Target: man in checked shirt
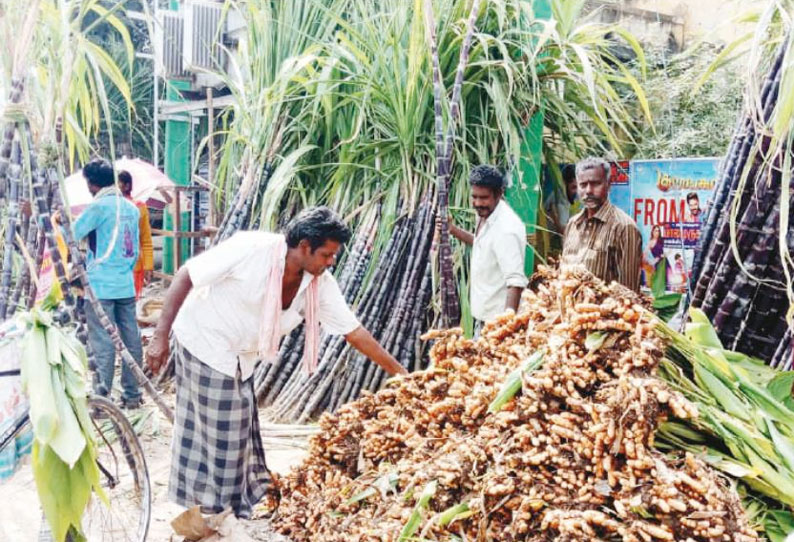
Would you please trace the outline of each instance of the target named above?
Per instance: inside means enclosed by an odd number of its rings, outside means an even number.
[[[561,267],[582,266],[606,282],[616,281],[635,291],[639,291],[642,253],[641,246],[641,235],[634,221],[625,213],[609,202],[609,178],[610,166],[605,160],[598,158],[587,158],[576,164],[577,191],[584,208],[568,222],[565,232]]]

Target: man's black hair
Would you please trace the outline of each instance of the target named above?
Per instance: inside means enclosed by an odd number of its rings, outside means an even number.
[[[335,212],[324,206],[308,208],[297,215],[286,227],[286,240],[288,247],[293,248],[297,247],[300,241],[306,239],[309,243],[312,251],[324,245],[326,241],[331,240],[343,244],[350,240],[351,234],[349,229]]]
[[[108,161],[101,159],[94,159],[83,167],[82,172],[85,179],[92,184],[101,188],[112,186],[115,182],[113,169]]]
[[[132,178],[131,174],[127,171],[125,170],[120,170],[117,175],[119,183],[128,184],[132,185]]]
[[[699,197],[697,193],[695,192],[691,192],[687,194],[686,199],[687,202],[694,199],[699,201]]]
[[[565,164],[561,170],[562,178],[565,184],[567,184],[572,181],[576,181],[576,169],[574,164]]]
[[[478,165],[472,169],[469,178],[469,182],[471,186],[478,186],[490,188],[495,193],[503,193],[507,185],[505,177],[499,169],[490,165]]]

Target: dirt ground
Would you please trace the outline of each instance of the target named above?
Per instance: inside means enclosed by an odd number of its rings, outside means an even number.
[[[182,512],[183,508],[167,500],[167,485],[169,476],[171,428],[169,422],[165,420],[150,401],[145,407],[153,409],[153,417],[149,419],[139,437],[144,448],[153,493],[152,512],[148,542],[181,542],[180,538],[173,534],[170,524],[171,520]],[[28,459],[9,481],[0,483],[0,541],[37,542],[42,519],[31,468]],[[300,462],[304,456],[304,450],[281,439],[266,439],[265,445],[268,467],[276,473],[285,473],[292,466]],[[245,522],[246,531],[255,539],[261,542],[275,540],[265,521]],[[260,412],[260,420],[265,423],[266,419]]]

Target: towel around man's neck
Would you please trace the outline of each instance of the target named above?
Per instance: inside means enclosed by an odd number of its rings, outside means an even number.
[[[280,338],[280,317],[282,310],[282,291],[284,271],[286,262],[287,246],[284,236],[278,236],[277,241],[270,252],[272,259],[266,285],[265,297],[262,309],[258,346],[258,352],[261,359],[266,360],[274,360],[278,353]],[[319,309],[318,276],[313,276],[306,290],[305,311],[305,343],[303,359],[303,365],[304,371],[310,374],[316,370],[318,362],[319,332],[319,323],[318,319]]]

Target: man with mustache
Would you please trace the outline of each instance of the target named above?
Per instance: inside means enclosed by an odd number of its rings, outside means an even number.
[[[346,341],[390,374],[406,374],[406,370],[363,328],[347,305],[333,275],[327,270],[335,263],[338,250],[351,237],[348,227],[327,207],[314,207],[301,212],[287,227],[284,235],[258,231],[242,231],[188,261],[177,273],[165,297],[164,307],[146,356],[154,374],[169,357],[169,333],[173,326],[175,359],[176,399],[169,498],[186,507],[200,505],[205,512],[220,512],[230,506],[237,517],[250,517],[254,505],[261,499],[271,481],[262,445],[252,376],[256,363],[272,361],[278,354],[279,340],[305,320],[304,368],[309,374],[317,368],[320,323],[328,333],[345,336]]]
[[[471,171],[469,181],[471,188],[471,203],[478,216],[476,230],[473,234],[450,223],[450,234],[472,247],[471,266],[471,311],[475,321],[475,335],[479,334],[483,322],[492,319],[508,310],[517,310],[522,290],[526,287],[527,279],[524,268],[525,251],[527,242],[525,225],[520,218],[503,199],[506,183],[504,175],[495,167],[488,165],[479,165]]]
[[[590,157],[576,164],[577,191],[584,208],[581,212],[571,218],[566,228],[561,263],[561,267],[582,266],[606,282],[616,281],[635,291],[639,291],[642,253],[641,246],[641,235],[633,220],[609,201],[609,180],[610,166],[604,159]]]

